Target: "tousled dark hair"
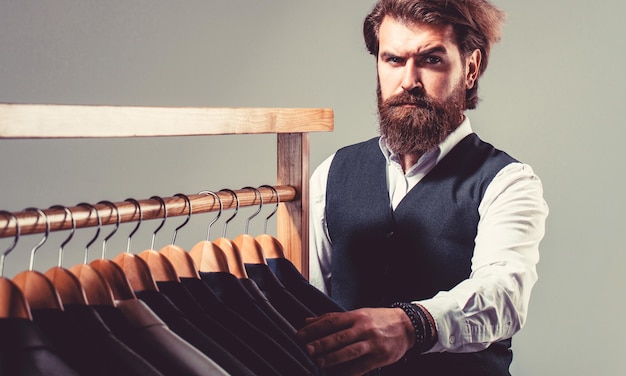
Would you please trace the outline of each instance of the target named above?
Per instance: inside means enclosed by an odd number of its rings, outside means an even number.
[[[482,59],[477,78],[473,87],[466,92],[466,109],[475,109],[478,102],[478,80],[487,68],[491,45],[499,41],[501,37],[501,31],[505,18],[505,13],[486,0],[379,0],[364,21],[363,32],[366,47],[371,54],[377,57],[379,46],[379,30],[384,18],[388,16],[407,25],[425,24],[440,25],[452,25],[457,44],[462,57],[466,57],[477,49],[481,51]]]

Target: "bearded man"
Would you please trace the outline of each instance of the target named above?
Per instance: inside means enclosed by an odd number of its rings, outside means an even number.
[[[511,339],[526,321],[530,292],[537,279],[536,267],[548,209],[543,198],[542,184],[530,167],[480,139],[473,131],[465,111],[476,108],[478,83],[487,66],[491,45],[499,40],[505,14],[485,0],[379,0],[364,22],[365,45],[377,61],[380,137],[339,150],[316,169],[311,180],[311,281],[349,311],[327,314],[311,320],[297,334],[313,358],[331,374],[359,375],[373,370],[380,375],[508,375],[512,358]]]

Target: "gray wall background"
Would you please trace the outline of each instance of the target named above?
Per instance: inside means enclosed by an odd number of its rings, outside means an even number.
[[[336,131],[311,136],[311,163],[313,167],[339,147],[376,135],[375,60],[365,53],[360,32],[362,20],[374,1],[226,0],[169,2],[161,0],[105,1],[0,1],[0,102],[169,106],[288,107],[332,107],[335,111]],[[482,100],[478,110],[469,113],[477,134],[532,166],[544,181],[545,195],[551,209],[539,267],[540,279],[534,291],[528,324],[515,339],[514,375],[617,375],[626,373],[624,356],[626,328],[624,320],[626,275],[624,216],[626,210],[624,169],[622,91],[625,86],[623,20],[626,3],[616,0],[593,2],[578,0],[493,0],[510,14],[502,43],[494,49],[490,67],[480,83]],[[0,208],[17,211],[29,206],[73,205],[81,201],[118,200],[212,189],[233,188],[274,182],[274,136],[226,136],[216,137],[96,140],[0,140]],[[40,237],[25,235],[8,259],[4,275],[10,277],[27,268],[30,250]],[[188,249],[204,237],[209,215],[197,215],[180,234],[177,243]],[[37,255],[35,267],[43,272],[56,263],[56,252],[66,234],[53,234]],[[85,228],[65,250],[64,262],[68,267],[80,261],[85,243],[94,232]],[[145,222],[133,241],[133,252],[147,249],[157,221]],[[124,249],[130,228],[122,227],[107,247],[110,256]],[[181,221],[171,218],[157,238],[157,249],[169,242],[172,228]],[[243,230],[237,222],[229,226],[228,236],[235,236]],[[255,220],[251,233],[258,233],[263,220]],[[99,255],[99,243],[91,249],[90,259]],[[236,221],[249,215],[243,209]],[[221,227],[214,228],[215,237],[221,235]]]

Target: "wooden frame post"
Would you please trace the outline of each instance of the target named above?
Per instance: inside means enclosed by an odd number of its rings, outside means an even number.
[[[278,183],[292,186],[296,188],[297,195],[293,201],[281,204],[278,210],[277,229],[277,238],[284,246],[286,255],[304,276],[308,279],[309,269],[309,257],[308,253],[309,243],[309,175],[310,171],[309,160],[309,133],[285,133],[277,135],[277,173]]]

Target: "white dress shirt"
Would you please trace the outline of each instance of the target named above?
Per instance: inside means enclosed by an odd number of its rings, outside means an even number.
[[[511,337],[525,324],[531,290],[537,279],[536,266],[539,259],[539,242],[543,237],[548,208],[543,198],[543,191],[541,182],[529,165],[515,162],[503,167],[488,186],[478,209],[480,218],[478,225],[470,277],[448,291],[441,291],[430,299],[419,301],[435,319],[439,340],[429,352],[471,352],[483,350],[493,342]],[[328,235],[325,212],[326,185],[333,154],[315,170],[311,178],[310,193],[310,282],[327,294],[331,277],[331,257],[332,243]],[[408,192],[416,185],[465,137],[473,132],[467,116],[462,124],[436,148],[426,153],[404,174],[397,155],[389,151],[381,137],[380,148],[387,161],[387,181],[391,207],[395,209]]]

